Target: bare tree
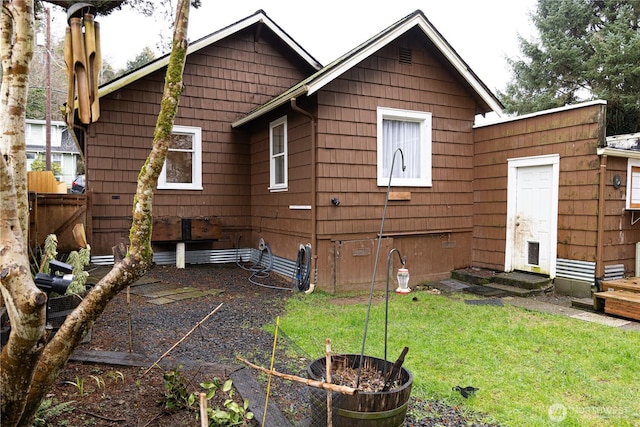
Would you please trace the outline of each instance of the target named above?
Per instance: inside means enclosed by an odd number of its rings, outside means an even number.
[[[12,327],[9,339],[0,356],[0,412],[3,426],[29,426],[40,404],[74,349],[114,296],[146,272],[152,264],[151,235],[153,198],[157,180],[165,159],[182,88],[182,77],[186,55],[189,0],[179,0],[177,6],[172,49],[166,75],[164,91],[154,137],[152,149],[140,173],[133,205],[133,216],[128,253],[87,295],[77,309],[72,312],[51,341],[45,343],[46,295],[35,286],[29,267],[27,241],[28,212],[26,174],[25,113],[30,62],[33,56],[34,0],[2,0],[0,44],[3,73],[0,100],[0,193],[2,201],[0,208],[0,289],[6,305]]]

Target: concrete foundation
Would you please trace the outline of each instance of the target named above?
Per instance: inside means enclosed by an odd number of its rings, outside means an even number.
[[[556,277],[554,280],[554,288],[556,293],[558,294],[571,296],[577,298],[591,298],[592,294],[592,285],[588,282],[564,278],[560,278]]]

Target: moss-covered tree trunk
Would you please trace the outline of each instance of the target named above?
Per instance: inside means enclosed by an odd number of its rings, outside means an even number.
[[[26,227],[19,223],[23,216],[28,215],[28,209],[19,205],[16,187],[24,185],[26,195],[26,175],[22,182],[10,179],[13,166],[7,162],[4,145],[0,164],[0,192],[2,196],[0,242],[0,290],[7,301],[12,329],[9,341],[3,350],[0,361],[0,388],[2,425],[6,427],[30,425],[41,402],[75,348],[111,299],[147,271],[152,264],[151,237],[153,196],[170,142],[173,123],[182,89],[182,76],[186,59],[189,0],[178,0],[172,50],[166,76],[163,96],[151,151],[139,175],[137,189],[133,204],[133,220],[130,233],[130,246],[126,257],[119,263],[89,292],[77,309],[72,312],[51,341],[44,346],[43,340],[45,317],[45,295],[36,288],[30,274],[27,254]],[[11,0],[3,3],[2,20],[2,41],[14,46],[21,39],[33,46],[33,0]],[[12,123],[1,122],[2,135],[8,134],[8,149],[24,154],[24,148],[14,148],[21,143],[16,136],[22,132],[22,144],[24,147],[24,110],[16,111],[22,118]],[[26,85],[30,57],[27,57],[22,74]],[[13,38],[5,37],[5,27],[11,21]],[[4,70],[5,44],[2,49]],[[16,19],[24,20],[20,26],[16,23]],[[26,99],[26,86],[23,93]],[[3,75],[3,94],[5,88]]]

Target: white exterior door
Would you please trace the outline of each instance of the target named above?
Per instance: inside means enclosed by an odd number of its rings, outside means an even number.
[[[559,169],[559,155],[510,159],[508,172],[507,233],[505,271],[519,270],[543,274],[555,277],[555,267],[557,252],[557,224]]]

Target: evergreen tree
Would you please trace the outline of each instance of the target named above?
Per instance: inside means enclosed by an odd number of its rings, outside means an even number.
[[[143,66],[155,59],[155,55],[153,51],[147,46],[132,60],[127,61],[126,66],[126,72],[134,70]]]
[[[504,103],[506,112],[522,114],[566,105],[579,101],[594,99],[603,99],[608,101],[607,135],[639,132],[640,125],[640,2],[620,0],[538,0],[537,8],[531,18],[540,35],[534,40],[519,39],[522,57],[508,59],[514,79],[508,84],[504,93],[499,93]]]

